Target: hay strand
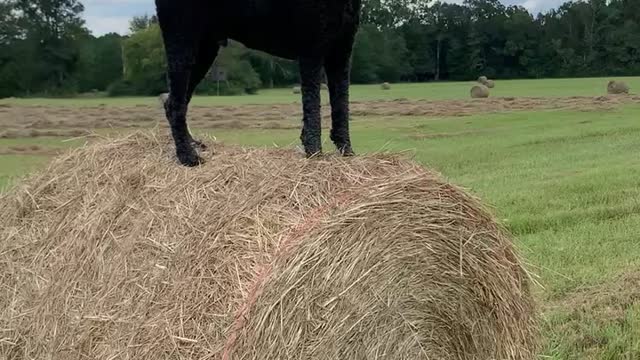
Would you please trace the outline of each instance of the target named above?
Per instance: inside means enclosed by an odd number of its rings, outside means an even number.
[[[152,132],[104,140],[60,156],[52,164],[0,198],[0,331],[0,358],[15,359],[299,359],[533,359],[536,347],[535,312],[529,289],[530,280],[505,232],[475,199],[420,166],[393,155],[364,156],[347,159],[331,156],[308,160],[289,150],[216,146],[216,154],[205,153],[206,164],[191,170],[175,165],[170,139]]]

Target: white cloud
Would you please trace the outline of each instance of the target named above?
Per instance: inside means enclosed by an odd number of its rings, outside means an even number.
[[[532,13],[536,14],[540,12],[546,12],[551,9],[557,8],[565,2],[567,2],[563,0],[525,0],[520,4]]]
[[[125,4],[131,5],[132,4],[147,4],[151,3],[151,0],[86,0],[82,3],[86,6],[103,5]]]
[[[520,4],[522,5],[522,6],[531,12],[536,12],[539,6],[539,1],[537,0],[527,0]]]
[[[86,15],[88,16],[84,16],[87,26],[92,32],[96,36],[98,36],[113,32],[125,35],[129,33],[129,22],[132,17],[126,16],[113,16],[109,17],[90,15]]]
[[[94,35],[102,35],[106,33],[115,32],[122,34],[127,34],[130,20],[133,16],[147,14],[153,14],[155,11],[152,0],[84,0],[85,11],[83,15],[88,27]]]

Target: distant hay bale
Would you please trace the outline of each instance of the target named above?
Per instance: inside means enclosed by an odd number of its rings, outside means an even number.
[[[530,280],[508,236],[476,199],[416,164],[391,155],[364,156],[348,159],[331,155],[309,160],[289,150],[216,147],[216,156],[204,153],[206,164],[192,170],[175,164],[171,139],[154,133],[137,133],[124,138],[104,140],[66,154],[0,198],[0,318],[2,359],[275,359],[534,359],[536,347],[535,311],[530,292]]]
[[[163,93],[158,96],[158,100],[161,107],[163,108],[165,104],[169,97],[169,93]]]
[[[485,86],[490,89],[495,87],[495,83],[494,81],[489,79],[485,76],[480,76],[477,81],[479,83]]]
[[[391,88],[391,84],[387,82],[385,82],[381,84],[381,89],[384,90],[390,90]]]
[[[630,89],[626,83],[622,81],[609,81],[607,87],[607,93],[610,94],[628,94]]]
[[[470,94],[472,98],[488,98],[490,94],[489,88],[483,85],[476,85],[471,88]]]
[[[301,87],[299,86],[294,86],[292,90],[294,94],[301,94],[302,92]]]

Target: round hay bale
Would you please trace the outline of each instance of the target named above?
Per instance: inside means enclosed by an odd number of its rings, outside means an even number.
[[[154,133],[137,133],[124,138],[106,140],[70,152],[55,160],[49,167],[0,198],[0,325],[3,330],[0,357],[11,359],[233,359],[533,359],[536,348],[535,312],[529,289],[531,283],[508,236],[476,199],[420,166],[392,155],[364,156],[346,160],[335,155],[308,160],[289,150],[246,149],[219,146],[215,156],[205,153],[206,164],[192,170],[175,164],[171,139]]]
[[[293,94],[301,94],[302,92],[301,87],[299,86],[294,86],[292,90],[293,92]]]
[[[488,80],[489,79],[485,76],[480,76],[477,81],[479,83],[485,85]]]
[[[488,98],[490,94],[489,88],[483,85],[476,85],[471,88],[470,94],[472,98]]]
[[[628,94],[630,89],[626,83],[622,81],[609,81],[607,87],[607,93],[610,94]]]
[[[391,88],[391,84],[387,82],[385,82],[381,84],[381,89],[384,90],[390,90]]]
[[[495,82],[492,80],[487,80],[484,84],[487,88],[491,89],[495,87]]]

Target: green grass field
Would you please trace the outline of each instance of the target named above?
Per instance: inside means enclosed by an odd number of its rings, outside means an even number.
[[[524,97],[597,96],[605,94],[608,78],[584,78],[580,79],[524,80],[510,80],[498,81],[498,85],[492,91],[492,96],[499,97]],[[472,82],[441,82],[425,84],[408,84],[392,85],[392,91],[382,91],[378,85],[354,85],[351,92],[353,101],[378,100],[391,100],[401,98],[438,100],[468,98]],[[25,105],[82,106],[96,106],[102,104],[117,106],[127,106],[145,104],[156,104],[157,100],[152,97],[96,98],[90,97],[81,97],[72,99],[16,99],[0,100],[0,104],[5,103]],[[294,95],[290,89],[261,90],[259,95],[207,97],[195,97],[193,104],[206,106],[213,105],[266,104],[300,102],[299,95]],[[640,89],[640,77],[618,77],[611,80],[624,80],[633,89]]]
[[[593,112],[577,111],[528,111],[449,118],[400,117],[382,118],[354,118],[352,127],[354,147],[360,153],[386,150],[411,152],[419,162],[442,173],[451,181],[466,188],[483,199],[514,235],[518,247],[539,278],[540,286],[535,289],[543,311],[544,346],[540,359],[640,359],[640,105],[627,105],[611,110]],[[499,81],[494,96],[553,96],[602,95],[606,86],[606,79]],[[355,99],[412,98],[446,99],[467,97],[469,83],[443,83],[439,84],[396,85],[393,90],[383,93],[376,87],[357,86],[353,91]],[[222,142],[264,146],[297,146],[298,130],[245,130],[217,129],[214,135]],[[7,183],[7,178],[26,173],[42,165],[46,156],[0,156],[0,186]],[[296,99],[285,90],[273,90],[257,96],[232,98],[197,98],[200,105],[292,102]],[[141,98],[122,99],[10,100],[14,104],[45,104],[55,106],[73,106],[102,102],[112,105],[142,103],[156,100]],[[46,146],[74,146],[79,142],[65,143],[56,138],[44,140]],[[13,143],[43,141],[30,139],[0,139],[0,147]],[[633,88],[640,88],[640,78],[625,79]],[[205,128],[195,132],[210,133]]]

